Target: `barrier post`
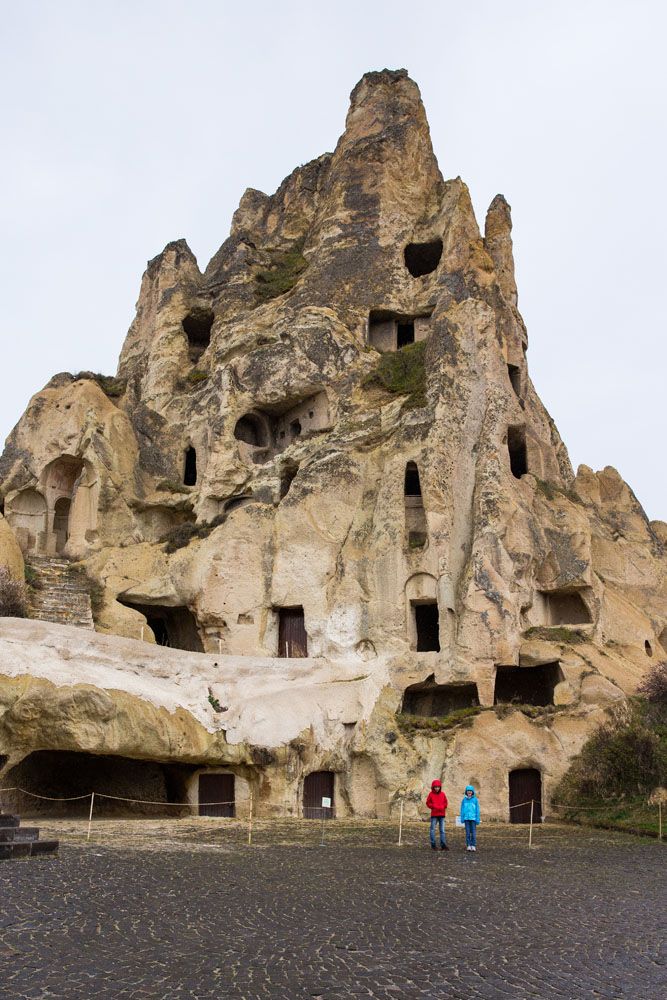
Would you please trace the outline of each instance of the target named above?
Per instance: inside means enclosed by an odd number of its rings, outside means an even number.
[[[251,792],[249,802],[249,810],[248,831],[247,842],[249,846],[252,844],[252,835],[253,813],[253,798]]]
[[[533,818],[534,801],[535,800],[531,799],[530,821],[529,836],[529,848],[533,847],[532,846]]]
[[[324,838],[325,826],[325,820],[326,816],[325,809],[327,807],[321,806],[322,815],[321,836],[320,846],[325,846]]]
[[[94,803],[95,792],[91,792],[91,802],[90,806],[88,827],[86,840],[89,841],[90,839],[92,822]]]
[[[398,846],[402,846],[402,836],[403,814],[403,809],[404,801],[402,797],[400,801],[399,823]]]
[[[658,818],[659,822],[658,823],[658,840],[661,841],[662,839],[662,804],[659,800],[658,805],[659,816]]]

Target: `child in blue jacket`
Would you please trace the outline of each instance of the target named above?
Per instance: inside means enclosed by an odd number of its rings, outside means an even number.
[[[461,805],[460,813],[461,819],[465,826],[466,842],[466,850],[476,852],[476,827],[480,820],[480,811],[479,804],[473,785],[468,785],[465,789],[465,793]]]

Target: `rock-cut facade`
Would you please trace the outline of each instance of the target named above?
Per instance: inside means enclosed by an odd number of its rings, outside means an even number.
[[[608,709],[632,693],[651,664],[667,656],[667,524],[650,521],[615,469],[571,468],[566,448],[530,381],[527,331],[518,310],[508,203],[497,195],[480,231],[464,181],[442,179],[418,88],[402,69],[365,75],[354,89],[344,131],[334,151],[296,169],[272,196],[248,189],[234,215],[230,235],[202,273],[185,240],[170,243],[148,266],[115,378],[59,373],[29,402],[0,459],[0,552],[15,573],[28,566],[33,617],[0,621],[0,783],[71,790],[81,772],[98,788],[195,803],[208,793],[255,800],[260,814],[302,814],[330,797],[338,815],[387,816],[402,798],[413,813],[434,776],[453,792],[474,783],[487,816],[506,819],[522,788],[533,787],[546,815],[555,784]]]

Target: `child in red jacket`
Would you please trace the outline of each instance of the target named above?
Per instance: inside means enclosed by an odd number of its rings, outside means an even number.
[[[444,851],[449,850],[445,837],[445,821],[446,809],[448,804],[446,796],[442,789],[441,782],[436,779],[431,783],[431,791],[426,800],[426,806],[431,809],[430,830],[430,840],[432,849],[437,851],[435,835],[436,826],[439,826],[440,849]]]

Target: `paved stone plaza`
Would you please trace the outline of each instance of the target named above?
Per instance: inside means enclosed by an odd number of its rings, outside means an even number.
[[[292,843],[269,844],[269,826],[258,829],[253,847],[243,846],[243,831],[213,822],[170,827],[175,836],[136,824],[131,835],[120,836],[121,824],[97,827],[91,845],[65,840],[59,859],[0,863],[0,997],[110,1000],[114,998],[228,998],[298,1000],[302,998],[535,998],[657,998],[667,994],[665,951],[665,852],[658,843],[614,834],[547,826],[536,831],[536,848],[527,850],[525,828],[481,827],[478,854],[465,854],[458,830],[446,855],[429,851],[425,826],[410,826],[404,847],[395,846],[395,828],[328,824],[326,847],[318,846],[317,824],[301,823]],[[273,832],[284,841],[287,826]]]

